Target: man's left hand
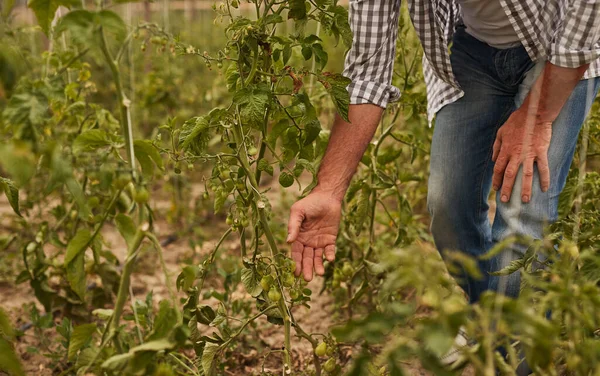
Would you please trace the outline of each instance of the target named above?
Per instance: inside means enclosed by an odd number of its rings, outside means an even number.
[[[525,203],[529,202],[531,198],[534,172],[534,163],[537,164],[542,191],[546,193],[550,184],[550,175],[548,161],[548,153],[552,132],[552,122],[537,120],[536,111],[527,111],[530,109],[521,107],[512,114],[506,122],[498,131],[493,148],[493,160],[495,164],[493,178],[493,187],[497,192],[501,187],[501,202],[509,202],[511,195],[519,168],[523,165],[523,176],[521,194],[521,200]]]

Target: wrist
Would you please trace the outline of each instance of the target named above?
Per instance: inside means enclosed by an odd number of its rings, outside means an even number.
[[[320,181],[310,193],[314,193],[328,196],[332,199],[340,203],[343,201],[345,195],[346,189],[342,187],[330,185],[325,183],[320,183]]]

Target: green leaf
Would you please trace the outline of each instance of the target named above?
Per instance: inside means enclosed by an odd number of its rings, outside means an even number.
[[[127,29],[121,17],[114,12],[107,10],[101,10],[98,12],[92,12],[85,10],[73,10],[60,19],[56,27],[56,31],[57,35],[69,30],[73,39],[77,44],[95,47],[100,47],[100,35],[97,31],[101,28],[107,34],[113,36],[117,42],[122,42],[125,38]]]
[[[258,85],[260,86],[248,87],[240,90],[235,93],[233,98],[235,103],[240,106],[240,116],[243,124],[259,128],[262,124],[264,115],[267,108],[271,102],[271,93],[269,89],[262,85]]]
[[[124,239],[128,247],[131,247],[135,234],[137,230],[136,226],[132,219],[124,214],[120,213],[115,217],[115,221],[117,228]]]
[[[0,308],[0,336],[4,335],[12,339],[14,335],[14,331],[10,322],[10,320],[8,316],[4,310]]]
[[[95,14],[95,23],[102,26],[103,30],[107,33],[113,35],[115,39],[119,42],[124,41],[127,33],[127,29],[125,24],[121,17],[116,13],[112,11],[106,10],[101,10]]]
[[[263,290],[259,282],[257,273],[254,268],[246,268],[241,271],[241,276],[242,282],[246,290],[252,297],[256,297],[261,294]]]
[[[28,7],[32,9],[35,14],[39,24],[45,34],[49,36],[49,28],[57,10],[59,6],[63,6],[70,9],[72,6],[80,4],[77,0],[28,0]]]
[[[143,174],[147,176],[153,176],[155,166],[159,168],[161,171],[164,170],[164,166],[162,158],[158,150],[152,143],[150,140],[135,140],[133,144],[134,144],[134,153],[136,158],[139,162],[142,168]]]
[[[148,340],[155,340],[167,338],[169,334],[176,325],[177,323],[177,313],[168,300],[162,300],[159,304],[159,311],[154,322],[152,331],[148,337]]]
[[[4,116],[8,124],[17,125],[26,124],[35,126],[41,124],[46,120],[46,116],[48,113],[48,102],[47,98],[40,94],[27,92],[18,94],[12,95],[3,113]]]
[[[68,352],[68,359],[72,361],[76,356],[78,351],[84,347],[92,338],[96,330],[97,326],[95,323],[93,323],[80,325],[74,328],[73,329],[69,343]]]
[[[218,351],[220,351],[221,347],[220,345],[215,343],[207,342],[204,347],[202,354],[202,367],[205,376],[213,376],[216,374],[215,370],[214,359]]]
[[[25,375],[19,359],[15,353],[13,348],[11,344],[5,338],[0,336],[0,370],[7,372],[11,375],[18,376]]]
[[[17,215],[21,216],[19,209],[19,192],[12,180],[0,177],[0,187],[4,192],[13,210]]]
[[[84,299],[86,286],[85,281],[85,250],[89,244],[91,237],[89,230],[85,229],[80,229],[76,234],[68,243],[64,263],[66,269],[67,279],[71,288],[79,297],[82,301]]]
[[[85,265],[85,261],[84,252],[81,252],[70,262],[66,266],[67,281],[68,281],[71,288],[77,295],[83,302],[85,296],[86,282]]]
[[[73,142],[72,149],[74,154],[79,154],[83,152],[91,152],[96,151],[99,149],[109,147],[115,145],[115,139],[106,132],[102,130],[97,129],[93,129],[82,132]]]
[[[73,238],[69,241],[64,261],[65,266],[72,262],[80,253],[82,253],[89,244],[91,239],[91,234],[89,230],[85,229],[80,229]]]
[[[125,366],[130,359],[133,358],[134,354],[130,353],[121,354],[115,355],[103,362],[101,367],[109,370],[116,371],[120,369]]]

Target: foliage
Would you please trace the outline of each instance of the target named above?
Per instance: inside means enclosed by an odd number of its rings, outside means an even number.
[[[284,333],[281,347],[265,349],[260,355],[288,374],[409,374],[406,363],[418,363],[437,375],[458,374],[468,365],[481,375],[514,374],[522,352],[531,368],[540,374],[597,374],[600,366],[597,338],[600,324],[598,233],[600,176],[594,170],[600,145],[600,111],[596,103],[582,136],[577,160],[560,203],[561,218],[541,241],[527,241],[527,253],[501,273],[522,272],[523,292],[517,300],[488,293],[479,304],[468,305],[447,270],[458,266],[477,274],[473,260],[455,254],[447,266],[430,245],[424,204],[430,134],[425,115],[426,96],[420,64],[422,53],[404,9],[401,19],[394,84],[402,89],[402,100],[390,106],[346,196],[335,264],[327,263],[321,293],[332,297],[339,324],[329,333],[312,333],[298,321],[299,308],[310,309],[314,292],[292,274],[295,265],[286,255],[285,230],[281,225],[288,192],[310,193],[330,133],[323,125],[335,113],[348,118],[347,78],[329,68],[338,54],[331,52],[352,45],[346,9],[334,0],[249,1],[227,0],[213,7],[226,35],[201,47],[148,21],[130,25],[119,16],[119,1],[102,7],[70,2],[34,0],[28,3],[50,43],[44,52],[22,42],[40,31],[13,25],[9,3],[2,8],[2,45],[9,46],[0,61],[21,61],[32,68],[25,72],[11,63],[0,70],[0,187],[14,213],[9,222],[14,235],[0,237],[0,248],[21,257],[15,283],[28,283],[44,313],[32,304],[29,319],[39,338],[51,329],[59,339],[55,345],[42,340],[43,353],[59,370],[80,374],[224,374],[265,319]],[[192,250],[200,247],[207,231],[223,231],[207,254],[190,256],[174,281],[166,267],[156,225],[164,214],[151,205],[162,193],[172,193],[166,221],[189,239]],[[151,292],[141,301],[132,296],[131,277],[148,254],[156,258],[169,289],[168,298],[156,302]],[[6,315],[0,310],[0,369],[16,374],[24,373],[11,344],[20,333],[13,330]],[[462,361],[450,368],[439,363],[462,325],[477,344],[461,351]],[[297,364],[293,350],[298,341],[306,341],[313,350],[311,364]],[[190,74],[211,72],[214,86],[201,93]],[[191,209],[189,190],[200,174],[202,193]],[[122,237],[124,255],[104,235],[112,227]],[[225,253],[228,242],[236,243],[236,256]],[[73,9],[54,20],[59,6]],[[510,239],[490,252],[498,252],[515,240]]]

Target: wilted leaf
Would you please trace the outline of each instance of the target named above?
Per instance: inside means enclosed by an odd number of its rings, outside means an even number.
[[[182,126],[179,138],[179,144],[183,150],[188,150],[198,155],[205,153],[210,139],[210,135],[208,131],[209,127],[209,122],[206,116],[202,116],[198,117],[195,117],[188,120]]]
[[[215,376],[215,371],[214,358],[217,353],[222,347],[218,344],[207,342],[204,347],[202,355],[202,367],[205,376]]]
[[[251,296],[256,297],[261,294],[263,290],[258,280],[258,277],[254,268],[244,268],[241,272],[241,278],[246,290]]]

